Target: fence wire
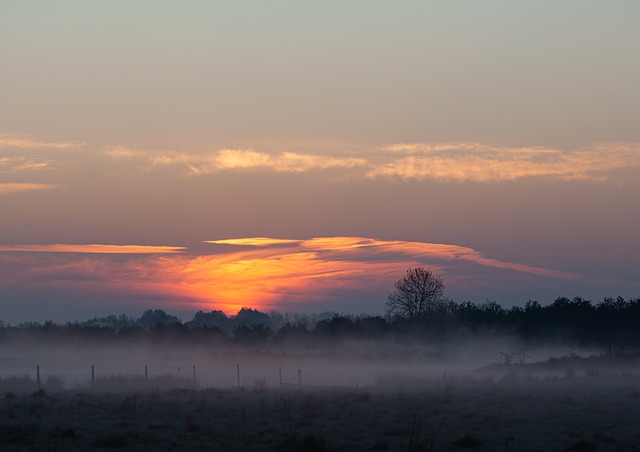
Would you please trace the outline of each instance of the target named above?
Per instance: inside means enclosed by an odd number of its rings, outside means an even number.
[[[193,364],[181,365],[110,365],[77,365],[69,366],[32,364],[34,365],[6,366],[0,365],[0,386],[4,380],[17,379],[30,379],[40,384],[50,379],[61,379],[66,387],[72,387],[80,383],[92,384],[97,380],[121,377],[150,379],[164,377],[175,377],[192,381],[202,388],[227,388],[237,386],[302,386],[302,369],[292,368],[257,366],[237,363],[233,365],[210,364],[202,365]]]

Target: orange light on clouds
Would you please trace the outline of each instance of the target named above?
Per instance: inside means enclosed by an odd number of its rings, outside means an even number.
[[[160,254],[181,252],[185,249],[184,247],[164,246],[126,245],[85,244],[87,245],[71,244],[49,244],[41,245],[35,244],[33,245],[18,245],[0,246],[0,252],[41,252],[64,253],[84,253],[107,254]]]
[[[418,143],[403,143],[389,146],[384,149],[392,155],[384,161],[370,166],[366,173],[368,178],[395,177],[407,180],[471,181],[482,183],[511,181],[524,178],[539,177],[547,177],[565,180],[581,180],[606,181],[610,172],[621,169],[640,166],[640,146],[636,143],[610,143],[569,151],[537,147],[499,147],[486,144],[453,142],[440,144]]]
[[[336,260],[303,250],[262,249],[251,252],[237,252],[228,254],[200,256],[193,258],[165,258],[155,270],[176,294],[203,301],[209,309],[220,309],[233,314],[245,305],[265,310],[283,308],[288,304],[303,303],[310,300],[330,299],[330,293],[338,289],[352,289],[374,283],[381,278],[386,281],[405,269],[407,262],[363,262],[344,260]]]
[[[204,243],[217,244],[237,245],[258,246],[280,245],[285,244],[290,244],[299,243],[301,240],[282,239],[278,239],[262,237],[254,237],[252,238],[248,238],[228,239],[220,240],[204,241]]]
[[[0,196],[9,194],[27,191],[42,190],[49,190],[58,187],[54,184],[48,184],[26,183],[0,183]]]
[[[0,284],[47,285],[60,289],[104,290],[110,288],[119,292],[163,297],[176,305],[172,308],[185,309],[185,303],[193,308],[208,310],[222,310],[231,315],[247,305],[262,310],[296,310],[306,303],[339,302],[349,293],[378,293],[384,295],[391,285],[408,267],[427,266],[445,277],[458,260],[481,266],[527,273],[543,277],[577,281],[581,276],[553,270],[491,259],[470,248],[456,245],[401,241],[385,241],[362,237],[321,237],[303,240],[254,237],[206,241],[213,245],[237,245],[239,249],[209,254],[194,254],[182,247],[131,245],[26,245],[0,246],[0,252],[21,252],[26,259],[16,260],[16,253],[5,253],[0,262],[21,266],[17,274],[0,279]],[[114,261],[109,254],[130,255]],[[51,258],[43,258],[52,253],[64,253]],[[74,257],[72,253],[81,253],[83,258]]]
[[[27,150],[37,149],[56,150],[64,150],[77,148],[85,144],[84,142],[78,141],[43,140],[29,137],[0,134],[0,148],[5,148]]]
[[[309,240],[305,240],[302,244],[304,248],[328,251],[335,251],[356,250],[360,248],[375,246],[378,243],[383,243],[373,239],[358,237],[323,237],[319,238],[314,238]]]
[[[303,303],[310,300],[329,299],[335,290],[354,290],[375,287],[387,287],[410,266],[424,265],[425,261],[431,261],[430,267],[444,271],[451,261],[458,260],[471,262],[483,266],[505,269],[548,277],[579,280],[580,276],[558,271],[486,258],[473,249],[454,245],[399,241],[384,241],[360,237],[322,237],[301,241],[259,237],[210,241],[206,243],[219,244],[252,245],[259,249],[190,258],[182,255],[176,260],[169,257],[164,258],[160,271],[164,280],[173,278],[171,285],[184,295],[208,302],[212,308],[235,312],[240,308],[248,305],[262,309],[275,309],[287,304]],[[269,245],[290,245],[285,247]]]
[[[120,147],[107,147],[105,151],[110,157],[121,160],[132,160],[146,170],[162,167],[174,167],[196,177],[224,171],[295,173],[336,170],[347,171],[353,176],[371,179],[401,179],[409,181],[429,180],[486,183],[497,183],[529,178],[549,178],[568,181],[577,180],[599,182],[607,180],[613,172],[623,169],[640,168],[640,142],[621,142],[603,143],[571,150],[535,146],[523,147],[503,147],[486,143],[464,142],[444,143],[402,143],[372,148],[368,154],[355,157],[350,152],[330,155],[284,151],[278,152],[267,152],[250,149],[222,149],[210,153],[162,152],[144,151]]]

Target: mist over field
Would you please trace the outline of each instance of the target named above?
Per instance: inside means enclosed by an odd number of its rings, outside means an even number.
[[[197,450],[203,447],[224,450],[543,450],[630,449],[639,441],[640,359],[640,299],[606,298],[596,302],[580,297],[559,297],[547,306],[531,299],[523,306],[504,307],[494,301],[459,303],[445,296],[445,282],[430,269],[413,267],[397,280],[387,298],[385,316],[362,314],[267,312],[245,307],[232,316],[220,310],[198,311],[187,322],[161,309],[146,309],[139,318],[122,314],[64,323],[51,322],[0,323],[0,398],[0,418],[5,420],[1,445],[8,450],[49,447],[58,449]]]
[[[81,385],[90,375],[93,366],[93,376],[136,375],[165,373],[180,377],[189,377],[203,387],[233,387],[250,385],[257,380],[264,386],[279,386],[281,371],[292,382],[312,386],[371,386],[391,375],[421,378],[470,375],[496,364],[523,366],[559,358],[633,356],[640,347],[640,334],[636,327],[640,314],[640,299],[607,298],[597,303],[577,297],[571,299],[560,297],[547,307],[531,301],[524,307],[505,308],[491,301],[480,304],[458,303],[442,297],[444,286],[441,280],[425,269],[411,269],[396,285],[396,291],[389,295],[388,316],[327,313],[311,315],[275,312],[265,313],[245,307],[229,317],[221,311],[197,312],[186,322],[162,310],[147,310],[138,318],[123,315],[92,318],[82,322],[27,322],[13,326],[5,323],[0,326],[0,375],[32,374],[36,365],[44,375],[60,376]],[[417,282],[407,277],[415,273],[425,278]],[[416,299],[413,294],[418,287],[424,298]]]
[[[411,267],[396,281],[387,296],[385,316],[360,314],[267,312],[245,307],[232,316],[220,310],[198,311],[187,322],[161,309],[146,309],[139,318],[122,314],[64,323],[53,322],[0,323],[0,394],[1,444],[6,450],[37,449],[198,450],[203,447],[224,450],[545,450],[629,449],[640,439],[638,402],[640,392],[640,299],[606,298],[596,302],[580,297],[560,297],[545,306],[531,299],[523,306],[504,307],[493,301],[459,303],[445,296],[444,280],[425,267]]]
[[[28,341],[2,341],[0,348],[0,371],[3,377],[14,375],[29,375],[34,379],[37,364],[43,379],[48,376],[61,378],[67,388],[85,387],[90,381],[92,365],[97,377],[120,376],[144,376],[146,365],[150,376],[169,375],[191,379],[194,365],[196,369],[196,381],[200,387],[232,388],[237,386],[237,365],[240,367],[240,386],[252,386],[257,381],[269,387],[279,386],[279,368],[283,371],[285,383],[298,384],[297,369],[301,369],[304,386],[372,387],[384,380],[388,385],[397,379],[397,386],[401,387],[404,378],[429,379],[445,376],[467,376],[484,367],[505,361],[502,354],[526,353],[526,360],[537,361],[568,354],[567,350],[558,345],[525,350],[523,342],[513,338],[489,336],[457,340],[431,345],[418,338],[405,338],[400,342],[371,339],[324,340],[318,339],[307,345],[292,341],[260,344],[190,343],[186,341],[163,341],[159,343],[145,339],[128,338],[112,344],[103,342],[53,342],[49,339]],[[572,348],[571,353],[588,356],[605,350]]]
[[[438,327],[425,320],[410,322],[371,316],[323,315],[315,318],[285,315],[245,309],[234,316],[223,317],[220,313],[196,313],[193,321],[183,323],[161,310],[146,311],[139,319],[116,316],[66,324],[27,324],[0,328],[0,413],[3,449],[55,447],[59,450],[88,449],[139,450],[196,450],[203,447],[221,450],[451,450],[629,449],[638,440],[640,415],[636,407],[640,396],[640,343],[603,343],[573,334],[529,335],[485,322],[471,328],[461,323]],[[227,324],[228,330],[195,322],[209,318]]]

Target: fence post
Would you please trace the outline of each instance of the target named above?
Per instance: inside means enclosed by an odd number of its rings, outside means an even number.
[[[298,385],[301,386],[302,386],[302,378],[301,369],[298,369]]]
[[[36,380],[38,388],[40,388],[41,384],[40,373],[40,367],[38,363],[36,366]]]
[[[196,381],[196,366],[194,363],[193,368],[193,380],[195,384]]]
[[[279,367],[279,382],[281,387],[283,385],[282,374],[282,369],[283,368]]]
[[[238,362],[237,365],[237,387],[240,388],[240,366]]]
[[[91,379],[92,383],[95,383],[95,368],[93,364],[91,366]]]
[[[145,380],[148,380],[148,366],[146,365],[144,366],[145,374]]]

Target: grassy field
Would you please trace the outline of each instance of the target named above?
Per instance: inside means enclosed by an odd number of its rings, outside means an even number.
[[[147,380],[127,377],[99,379],[91,387],[66,389],[56,380],[45,381],[40,390],[31,379],[16,378],[0,382],[0,450],[9,451],[118,450],[244,450],[320,451],[405,450],[636,450],[640,442],[640,377],[628,374],[605,375],[599,371],[581,375],[570,371],[561,376],[540,376],[503,367],[488,374],[419,379],[392,373],[378,378],[375,385],[366,387],[286,386],[269,388],[256,381],[253,386],[233,389],[210,389],[193,387],[193,381],[159,377]]]

